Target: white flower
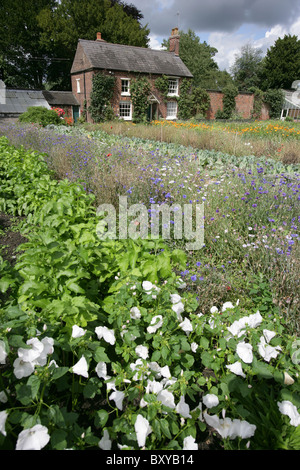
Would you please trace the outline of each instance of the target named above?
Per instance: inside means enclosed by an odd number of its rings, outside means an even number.
[[[185,418],[192,418],[192,416],[190,414],[190,410],[189,406],[185,401],[184,396],[181,396],[180,400],[176,407],[176,412],[178,413]]]
[[[101,439],[98,444],[101,449],[104,450],[111,450],[112,444],[111,440],[110,440],[108,431],[105,429],[103,433],[103,437]]]
[[[234,307],[232,303],[230,302],[225,302],[222,307],[222,312],[226,311],[228,309],[233,309]]]
[[[271,340],[276,334],[276,332],[268,330],[269,329],[263,329],[263,334],[267,343],[269,343]]]
[[[153,381],[149,380],[148,379],[146,389],[146,393],[152,393],[156,394],[160,392],[163,388],[163,384],[154,380]]]
[[[31,348],[19,348],[18,351],[18,355],[20,359],[25,362],[34,362],[40,355],[43,350],[44,346],[38,338],[32,338],[26,342],[26,344],[31,346]]]
[[[248,363],[252,363],[253,358],[252,345],[248,344],[250,343],[241,342],[237,344],[236,351],[238,355],[243,362]]]
[[[8,416],[6,410],[0,412],[0,433],[2,433],[5,437],[6,435],[5,426],[6,420]]]
[[[243,333],[244,335],[246,325],[247,325],[252,328],[256,328],[262,321],[263,320],[261,315],[260,314],[258,310],[256,313],[248,316],[245,316],[234,322],[231,326],[227,328],[234,336],[238,336],[239,338]]]
[[[88,365],[86,360],[84,356],[81,357],[81,358],[72,368],[73,373],[77,374],[82,376],[88,378]]]
[[[0,391],[0,402],[2,403],[6,403],[8,400],[7,393],[4,392],[6,391]]]
[[[206,394],[203,398],[202,400],[204,404],[207,408],[211,408],[218,405],[219,404],[219,400],[217,396],[214,394]]]
[[[74,338],[78,338],[84,335],[86,331],[82,328],[76,325],[73,325],[72,330],[72,337]]]
[[[217,415],[209,416],[205,410],[203,414],[205,420],[209,426],[213,427],[219,433],[222,438],[228,438],[233,439],[237,437],[246,438],[252,437],[255,434],[256,426],[251,424],[246,421],[241,421],[237,419],[233,420],[233,421],[229,418],[220,419]]]
[[[30,376],[34,371],[35,365],[34,363],[30,362],[23,361],[21,358],[16,358],[13,364],[14,370],[14,375],[15,375],[17,379],[21,379],[21,378]]]
[[[185,318],[184,321],[179,324],[179,325],[182,329],[184,331],[188,334],[189,334],[189,332],[193,331],[193,327],[192,324],[188,318]]]
[[[218,308],[216,306],[213,306],[212,308],[211,306],[210,313],[214,314],[212,313],[217,313],[218,312]]]
[[[31,428],[23,430],[18,436],[16,446],[16,450],[40,450],[46,446],[50,439],[50,437],[48,433],[48,429],[44,426],[37,424]]]
[[[147,332],[150,333],[154,333],[158,330],[157,329],[161,327],[163,323],[163,319],[162,315],[157,315],[152,318],[149,328],[148,326],[147,328]],[[153,325],[155,326],[150,326]],[[158,320],[160,321],[157,321]]]
[[[266,343],[264,335],[260,337],[260,342],[258,345],[258,351],[259,353],[263,358],[266,362],[270,362],[271,358],[276,358],[279,353],[281,350],[280,346],[278,346],[274,347]]]
[[[135,422],[135,430],[139,447],[143,447],[145,444],[147,436],[152,432],[152,429],[150,425],[148,420],[141,415],[139,414]]]
[[[110,379],[108,378],[112,378],[111,377],[107,375],[107,367],[106,363],[101,361],[96,366],[95,370],[99,378],[103,378],[105,380]]]
[[[183,450],[198,450],[198,446],[195,441],[195,437],[194,439],[192,436],[188,436],[184,438],[183,445]]]
[[[198,344],[194,342],[192,343],[191,344],[191,348],[192,352],[194,352],[195,353],[198,347]]]
[[[233,373],[237,375],[241,375],[244,379],[246,376],[243,372],[241,363],[237,361],[236,362],[230,365],[226,365],[226,369],[227,368]]]
[[[150,292],[155,286],[149,281],[143,281],[142,285],[143,289],[147,292],[145,293],[150,293]]]
[[[277,402],[277,404],[281,413],[288,416],[290,419],[290,423],[291,425],[296,427],[300,425],[300,415],[295,405],[290,402],[291,401],[285,400],[281,402]]]
[[[129,316],[133,319],[139,319],[141,317],[141,313],[138,307],[132,307],[130,310],[131,315]]]
[[[174,409],[175,408],[174,395],[170,392],[168,390],[164,389],[165,390],[160,391],[157,396],[158,401],[161,401],[162,404],[169,407],[170,408]]]
[[[6,349],[4,341],[0,340],[0,364],[5,364],[7,355]]]
[[[110,329],[109,329],[105,326],[100,326],[95,328],[95,331],[99,340],[103,338],[106,342],[112,345],[115,344],[115,339],[114,330]]]
[[[171,294],[170,296],[172,304],[175,304],[180,302],[181,300],[181,296],[178,294]]]
[[[120,391],[114,391],[110,396],[109,398],[110,400],[114,400],[116,405],[119,410],[122,410],[123,404],[123,400],[125,396],[125,393]]]
[[[167,365],[161,368],[160,369],[160,373],[163,377],[168,378],[172,377],[171,376],[170,370],[168,366]]]
[[[37,359],[37,363],[42,366],[44,366],[47,362],[47,355],[48,355],[52,354],[54,350],[53,346],[54,342],[53,338],[46,337],[41,340],[41,341],[43,348],[38,358]]]
[[[184,306],[182,302],[178,302],[178,303],[172,305],[172,310],[176,313],[178,321],[182,321],[182,317],[181,314],[184,310]]]
[[[147,358],[149,354],[148,353],[148,349],[147,347],[142,345],[138,345],[135,349],[136,354],[143,359],[145,359]]]

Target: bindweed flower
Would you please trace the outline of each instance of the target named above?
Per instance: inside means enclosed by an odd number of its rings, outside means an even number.
[[[122,411],[123,406],[123,402],[125,395],[125,393],[120,391],[115,390],[109,397],[110,400],[114,400],[117,408]]]
[[[214,428],[220,435],[223,438],[235,439],[237,437],[245,438],[249,438],[253,436],[256,430],[256,426],[251,424],[246,421],[242,421],[237,419],[232,420],[229,418],[223,417],[225,418],[221,419],[216,415],[211,416],[204,410],[203,416],[208,425]]]
[[[142,287],[146,292],[147,293],[149,294],[155,286],[149,281],[143,281],[142,286]]]
[[[88,365],[86,360],[84,356],[81,357],[81,358],[72,368],[73,373],[80,375],[86,378],[88,378]]]
[[[237,344],[236,351],[241,360],[242,359],[245,363],[252,363],[253,358],[252,345],[248,343],[242,342],[241,342]]]
[[[169,390],[163,389],[165,390],[160,391],[157,396],[158,401],[161,401],[162,404],[170,408],[175,409],[174,394],[168,391]]]
[[[98,444],[101,449],[104,450],[111,450],[112,444],[112,440],[111,442],[109,434],[106,428],[103,433],[103,437],[101,439]]]
[[[106,363],[101,361],[101,362],[98,363],[95,369],[96,372],[99,378],[103,378],[105,380],[110,379],[108,378],[112,378],[111,377],[107,375],[107,367]]]
[[[274,347],[268,344],[265,339],[265,336],[261,336],[260,339],[260,343],[258,343],[258,351],[259,353],[263,358],[266,362],[270,362],[271,358],[276,358],[277,356],[282,350],[279,346]]]
[[[300,425],[300,415],[295,405],[290,402],[291,401],[285,400],[281,402],[277,402],[278,407],[281,413],[288,416],[290,419],[290,423],[291,425],[296,427]]]
[[[135,349],[136,354],[143,359],[145,359],[147,358],[149,354],[148,353],[148,349],[147,347],[142,345],[138,345]]]
[[[193,331],[193,327],[191,321],[187,318],[185,318],[179,325],[182,329],[182,330],[188,334]]]
[[[5,411],[0,411],[0,433],[2,433],[5,437],[6,435],[5,426],[6,420],[8,416],[7,412],[4,410]]]
[[[4,341],[0,340],[0,364],[5,364],[6,360],[7,354]]]
[[[214,394],[206,394],[203,398],[202,400],[204,405],[208,408],[211,408],[216,406],[219,404],[219,400],[217,396]]]
[[[192,416],[190,414],[190,410],[189,406],[185,401],[184,396],[182,395],[179,402],[176,407],[176,412],[178,413],[185,418],[192,418]]]
[[[141,317],[141,313],[138,307],[132,307],[130,310],[130,317],[133,319],[139,319]]]
[[[241,363],[237,361],[236,362],[230,365],[226,365],[226,369],[227,367],[231,372],[235,374],[243,377],[244,379],[246,376],[243,372]]]
[[[178,302],[178,303],[172,305],[172,310],[176,313],[178,321],[182,321],[182,317],[181,314],[184,310],[184,306],[182,302]]]
[[[143,447],[145,445],[147,436],[152,432],[152,429],[150,425],[148,420],[141,415],[139,413],[136,420],[134,425],[137,438],[137,440],[139,447]]]
[[[13,362],[15,376],[19,379],[31,375],[34,371],[36,365],[44,366],[47,361],[47,356],[53,353],[54,349],[53,347],[54,341],[52,338],[45,337],[41,341],[37,338],[32,338],[25,343],[31,347],[29,348],[18,348],[18,358]]]
[[[112,345],[115,344],[115,339],[114,330],[110,329],[109,329],[105,326],[100,326],[95,328],[95,331],[99,340],[103,338],[106,342]]]
[[[82,337],[85,333],[87,331],[82,328],[76,325],[73,325],[72,330],[72,336],[73,338],[77,338]]]
[[[184,438],[183,445],[183,450],[198,450],[198,446],[195,441],[195,437],[194,439],[192,436],[188,436]]]
[[[234,305],[230,302],[225,302],[222,307],[222,312],[224,312],[228,309],[233,309],[234,307]]]
[[[16,450],[40,450],[46,446],[50,439],[50,437],[48,433],[48,429],[44,426],[37,424],[31,428],[23,430],[18,436],[16,446]]]
[[[147,332],[150,333],[155,333],[163,324],[163,319],[162,315],[157,315],[152,318],[149,328],[148,326],[147,328]],[[151,326],[152,325],[154,326]]]

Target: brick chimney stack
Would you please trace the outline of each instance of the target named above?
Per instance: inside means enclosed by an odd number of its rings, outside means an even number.
[[[169,50],[171,52],[172,52],[176,53],[174,54],[179,56],[179,41],[180,37],[178,33],[178,29],[177,27],[172,29],[171,35],[169,39],[169,45],[170,43]]]
[[[100,41],[104,41],[105,42],[101,37],[101,32],[97,32],[97,39],[95,40]]]

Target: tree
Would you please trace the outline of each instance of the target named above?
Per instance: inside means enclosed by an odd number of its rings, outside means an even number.
[[[211,79],[212,75],[218,71],[218,66],[213,58],[217,51],[218,50],[210,46],[205,41],[200,43],[200,39],[190,28],[186,34],[182,31],[179,32],[180,38],[180,47],[179,51],[180,57],[184,63],[186,65],[193,75],[193,81],[194,85],[207,89],[208,79]],[[169,40],[163,40],[162,46],[169,49]]]
[[[12,86],[33,88],[70,89],[70,71],[79,38],[95,40],[98,30],[106,41],[137,46],[147,47],[149,30],[140,24],[141,14],[135,7],[119,0],[21,0],[0,0],[0,66],[1,76],[7,86]]]
[[[46,8],[53,8],[56,0],[24,0],[21,2],[18,0],[1,0],[0,5],[0,66],[2,78],[8,86],[35,88],[42,88],[44,82],[46,78],[46,73],[51,57],[51,53],[45,46],[40,43],[40,38],[41,30],[37,24],[37,16],[42,9]]]
[[[137,18],[143,17],[139,11],[133,6],[120,2],[108,0],[61,0],[59,4],[54,8],[45,8],[38,16],[38,21],[39,25],[42,30],[41,42],[46,48],[56,50],[58,55],[68,58],[72,61],[77,47],[78,39],[96,40],[97,32],[101,32],[102,38],[108,42],[138,46],[147,47],[149,31],[146,26],[142,27]],[[68,83],[60,83],[60,89],[70,87],[69,71],[67,75],[62,63],[59,71],[57,66],[55,70],[56,77],[67,77]]]
[[[240,54],[235,55],[235,61],[233,65],[230,70],[233,77],[235,83],[239,90],[243,91],[247,91],[251,87],[258,87],[260,83],[260,76],[262,57],[262,50],[256,48],[249,44],[245,44],[241,49]]]
[[[274,89],[289,89],[293,81],[300,78],[300,40],[297,36],[286,35],[282,38],[278,38],[273,45],[268,49],[262,64],[262,82],[261,87],[263,90]]]

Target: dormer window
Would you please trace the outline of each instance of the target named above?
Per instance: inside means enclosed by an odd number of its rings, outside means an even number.
[[[130,96],[130,79],[126,78],[121,78],[121,95],[124,96]]]
[[[178,96],[179,94],[179,79],[177,78],[169,78],[168,83],[168,95],[171,96]]]

